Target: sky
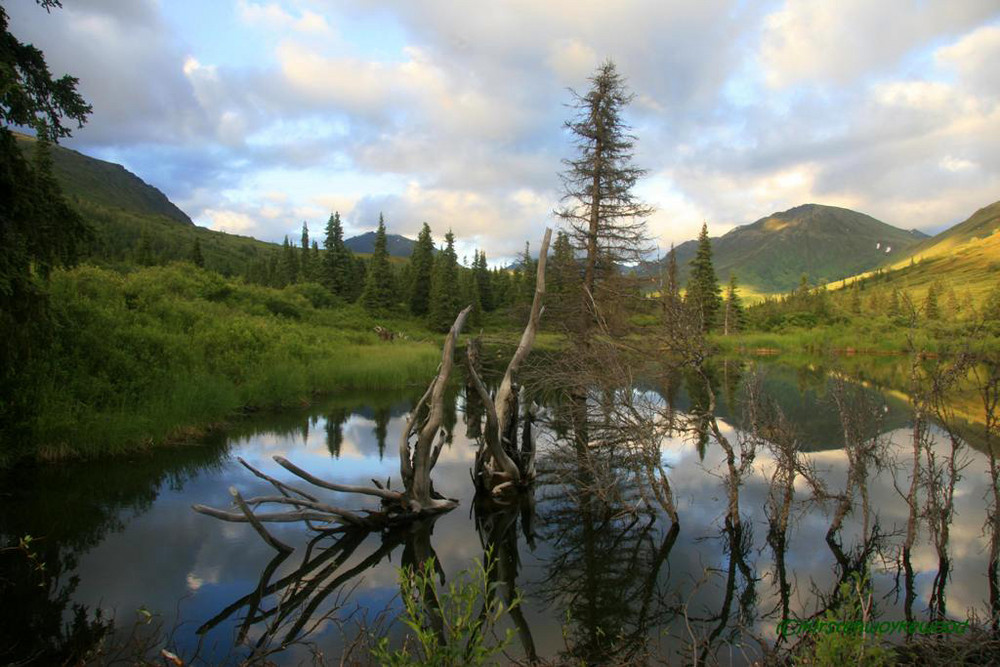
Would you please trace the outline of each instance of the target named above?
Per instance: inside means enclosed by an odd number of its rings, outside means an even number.
[[[563,125],[572,117],[572,90],[584,93],[598,64],[611,58],[635,97],[624,116],[636,138],[635,164],[648,171],[635,191],[656,210],[647,223],[655,244],[662,249],[695,237],[704,221],[713,235],[807,202],[852,208],[902,228],[937,232],[1000,198],[1000,3],[995,0],[684,1],[642,0],[553,0],[382,2],[367,0],[67,0],[51,14],[27,0],[4,1],[14,36],[43,50],[54,75],[73,74],[94,114],[64,145],[120,164],[163,191],[199,225],[271,241],[298,237],[304,221],[317,239],[332,211],[340,211],[348,236],[374,229],[381,211],[391,232],[413,237],[427,221],[438,241],[453,229],[461,256],[485,247],[493,264],[539,242],[546,226],[558,227],[563,160],[574,156],[572,138]]]

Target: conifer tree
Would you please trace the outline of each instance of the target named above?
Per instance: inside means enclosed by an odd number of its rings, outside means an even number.
[[[640,260],[648,245],[645,220],[654,210],[638,199],[632,190],[638,180],[646,172],[633,164],[633,137],[621,114],[634,97],[611,60],[600,65],[590,80],[591,88],[584,96],[573,92],[576,117],[565,124],[574,136],[578,153],[575,158],[565,160],[566,170],[562,175],[565,205],[556,214],[568,222],[572,241],[583,252],[584,264],[580,306],[588,316],[580,318],[580,342],[586,344],[595,321],[591,299],[598,299],[602,265],[606,275],[611,275],[618,263]]]
[[[530,243],[526,241],[524,251],[521,259],[519,289],[517,299],[519,303],[531,305],[534,296],[537,278],[536,271],[537,262],[532,259],[530,253]]]
[[[983,306],[982,313],[983,319],[989,322],[1000,322],[1000,282],[991,289],[986,298]]]
[[[708,331],[714,326],[722,304],[721,291],[717,281],[712,261],[712,252],[711,241],[708,235],[707,223],[703,223],[702,229],[699,235],[697,252],[691,263],[691,269],[686,296],[686,300],[700,321],[703,331]]]
[[[461,296],[460,306],[467,305],[472,305],[473,307],[467,318],[467,322],[470,329],[481,326],[483,309],[481,303],[479,292],[474,271],[470,268],[458,267]]]
[[[345,299],[351,300],[351,281],[355,273],[354,260],[351,252],[344,243],[342,226],[339,212],[334,212],[328,220],[324,242],[326,253],[324,257],[323,276],[323,282],[332,293]]]
[[[485,251],[476,250],[473,268],[478,295],[483,311],[490,312],[495,309],[495,305],[491,274],[489,270]]]
[[[900,295],[898,289],[893,288],[890,293],[887,308],[887,314],[891,317],[898,317],[901,313]]]
[[[409,291],[409,311],[416,316],[425,316],[429,311],[431,286],[434,263],[434,246],[430,228],[428,224],[424,223],[412,251],[409,267],[410,272]]]
[[[383,217],[380,212],[378,227],[375,236],[374,251],[369,262],[363,291],[361,295],[361,302],[365,309],[371,313],[383,313],[391,309],[394,305],[393,284],[393,278],[388,258],[386,230]]]
[[[286,235],[283,240],[281,264],[282,276],[281,276],[283,285],[290,285],[297,282],[299,273],[299,262],[294,248]]]
[[[936,281],[929,286],[925,299],[924,306],[924,313],[927,320],[936,320],[940,319],[940,310],[938,300],[941,289],[940,285]]]
[[[429,325],[434,331],[447,332],[457,314],[461,309],[459,292],[456,288],[458,277],[457,257],[454,247],[454,234],[449,230],[445,237],[446,245],[435,257],[430,296],[429,313]]]
[[[194,265],[200,268],[204,268],[205,263],[201,248],[200,242],[199,238],[195,238],[192,246],[190,259]]]
[[[312,277],[310,249],[309,234],[307,222],[303,221],[300,244],[300,272],[302,281],[309,281]]]
[[[738,332],[743,329],[745,318],[745,312],[740,298],[737,292],[737,284],[735,275],[730,272],[730,278],[726,294],[724,305],[724,314],[723,318],[724,326],[724,335],[728,335],[732,333]]]

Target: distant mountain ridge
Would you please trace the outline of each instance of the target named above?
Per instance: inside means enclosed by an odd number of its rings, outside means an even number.
[[[412,254],[416,241],[400,235],[387,233],[387,251],[390,256],[404,258],[409,258]],[[374,252],[376,232],[368,232],[346,239],[344,243],[352,252],[360,254],[370,254]]]
[[[63,146],[53,145],[52,152],[54,174],[68,198],[81,198],[90,200],[102,206],[127,210],[137,214],[158,215],[189,226],[195,225],[187,214],[174,204],[160,191],[120,165],[90,157]],[[32,137],[18,133],[14,133],[22,151],[30,155],[36,140]]]
[[[822,284],[867,271],[901,255],[928,236],[918,231],[900,229],[862,213],[844,208],[815,204],[805,204],[782,212],[773,213],[750,224],[737,227],[712,240],[714,269],[720,282],[728,281],[730,273],[735,275],[739,284],[763,293],[786,292],[795,288],[805,273],[812,284]],[[690,263],[697,250],[697,240],[679,244],[675,249],[681,282],[686,282]],[[668,260],[664,259],[644,268],[644,274],[659,272]]]

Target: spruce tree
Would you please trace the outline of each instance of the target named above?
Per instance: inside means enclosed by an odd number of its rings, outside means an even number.
[[[293,284],[298,281],[299,271],[299,262],[294,248],[286,235],[283,240],[281,265],[283,286]]]
[[[307,221],[303,221],[301,234],[300,251],[300,268],[301,280],[305,282],[312,279],[312,275],[309,236]]]
[[[630,130],[621,115],[633,97],[612,61],[601,64],[590,80],[591,88],[584,96],[573,92],[576,117],[566,123],[576,142],[577,156],[564,161],[566,169],[562,176],[565,206],[555,213],[569,224],[572,242],[583,252],[584,266],[580,306],[587,316],[580,318],[580,342],[586,344],[595,321],[591,299],[611,297],[607,290],[599,290],[602,266],[606,268],[605,275],[611,275],[619,263],[640,260],[648,245],[645,219],[654,211],[633,193],[633,186],[646,172],[632,164],[634,142]]]
[[[722,303],[720,288],[717,281],[712,261],[712,252],[711,241],[708,235],[707,223],[704,223],[698,239],[698,247],[695,257],[691,263],[691,271],[687,289],[686,300],[700,321],[702,330],[707,332],[714,326]]]
[[[409,310],[414,316],[425,316],[429,311],[430,295],[434,261],[434,246],[430,226],[424,222],[410,257]]]
[[[941,314],[938,301],[941,287],[939,283],[936,281],[930,285],[926,294],[924,305],[924,312],[926,319],[934,321],[940,319]]]
[[[200,268],[204,268],[205,263],[201,248],[200,242],[199,238],[195,238],[192,246],[190,258],[193,264]]]
[[[744,326],[745,312],[740,298],[737,292],[737,282],[734,274],[730,273],[730,279],[726,294],[724,305],[724,334],[727,335],[740,331]]]
[[[374,251],[368,264],[368,268],[363,291],[361,295],[361,302],[365,309],[371,313],[384,313],[394,306],[393,278],[388,258],[386,230],[383,217],[380,213],[378,226],[375,237]]]
[[[435,257],[430,296],[428,324],[433,330],[444,333],[448,331],[461,308],[460,295],[457,289],[458,271],[457,258],[454,246],[454,236],[450,230],[445,237],[446,245]]]
[[[467,322],[470,329],[482,326],[482,314],[483,310],[476,281],[476,276],[472,268],[458,267],[461,298],[460,305],[472,305],[473,307],[469,314]]]
[[[323,282],[332,293],[347,300],[354,300],[350,297],[351,291],[351,280],[355,273],[354,260],[351,252],[344,243],[342,226],[339,212],[334,212],[328,220],[324,242],[326,253],[324,257],[323,272],[322,278]]]
[[[495,305],[491,274],[489,270],[485,251],[478,251],[477,249],[474,261],[473,270],[480,303],[484,311],[490,312],[495,309]]]
[[[521,260],[519,290],[517,299],[519,303],[530,305],[533,300],[536,287],[537,277],[537,262],[531,258],[530,251],[530,242],[526,242],[524,251]]]

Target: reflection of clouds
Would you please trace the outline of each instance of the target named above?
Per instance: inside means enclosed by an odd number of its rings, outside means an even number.
[[[271,476],[315,492],[321,498],[343,506],[375,508],[378,500],[316,490],[271,461],[277,453],[319,476],[348,484],[370,485],[370,478],[399,480],[397,448],[406,413],[399,413],[387,423],[385,460],[379,461],[374,420],[354,413],[343,424],[344,442],[337,460],[327,450],[325,417],[310,423],[306,438],[301,428],[242,437],[231,443],[230,458],[217,469],[201,471],[177,489],[163,488],[148,511],[128,520],[122,531],[113,534],[81,557],[76,601],[119,611],[120,617],[143,605],[170,618],[181,597],[182,619],[190,622],[178,630],[178,647],[195,647],[194,628],[257,586],[260,573],[275,555],[247,525],[217,521],[189,511],[193,502],[224,508],[231,504],[227,488],[234,484],[246,497],[273,493],[273,489],[237,463],[239,455]],[[676,435],[659,443],[683,526],[668,563],[660,572],[662,589],[690,601],[690,608],[714,613],[721,607],[730,557],[719,527],[727,508],[724,453],[719,445],[710,443],[701,462],[695,444]],[[990,485],[984,455],[969,449],[970,461],[957,485],[948,549],[952,568],[947,590],[947,607],[953,615],[962,616],[967,608],[985,609],[986,543],[983,536],[984,496]],[[460,499],[462,507],[437,519],[431,542],[450,581],[484,555],[469,510],[473,496],[469,473],[476,447],[458,424],[452,445],[445,446],[433,475],[436,487],[443,495]],[[815,610],[810,583],[827,592],[835,585],[836,562],[825,541],[834,504],[806,505],[809,490],[801,476],[796,482],[796,499],[785,558],[789,580],[793,582],[792,611],[802,616]],[[740,491],[740,510],[754,538],[747,559],[757,578],[758,609],[762,614],[779,604],[774,556],[766,541],[769,486],[776,464],[769,450],[761,447]],[[548,656],[562,650],[562,609],[545,606],[532,592],[547,575],[546,566],[567,545],[539,542],[532,553],[519,537],[520,577],[525,609],[540,652]],[[348,602],[379,612],[397,594],[401,547],[351,581],[353,592]],[[908,520],[908,508],[895,489],[890,469],[870,479],[871,504],[883,532],[892,535],[887,555],[892,558]],[[919,596],[915,611],[925,610],[939,560],[923,523],[912,556]],[[848,461],[842,449],[803,454],[822,471],[832,493],[843,489]],[[309,533],[299,524],[271,524],[275,535],[299,548],[277,571],[274,580],[298,568]],[[902,618],[902,600],[881,597],[891,590],[895,573],[876,560],[872,574],[884,619]],[[887,434],[897,458],[896,484],[905,491],[909,485],[910,430],[900,429]],[[356,566],[379,547],[381,536],[373,533],[336,572]],[[337,654],[341,641],[335,627],[325,623],[316,637],[325,653]],[[846,551],[860,538],[860,508],[847,517],[842,535]],[[206,641],[228,646],[238,621],[234,617],[209,634]],[[706,566],[719,570],[705,586],[692,593]],[[773,638],[774,618],[758,620],[757,632]],[[936,455],[942,457],[951,449],[934,428]],[[540,452],[551,449],[552,433],[539,433]],[[737,431],[722,420],[719,426],[735,446]],[[294,653],[280,658],[291,663],[308,656]],[[540,517],[549,509],[538,493]]]

